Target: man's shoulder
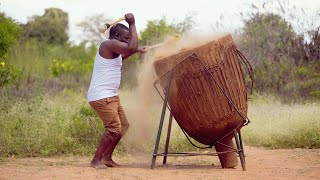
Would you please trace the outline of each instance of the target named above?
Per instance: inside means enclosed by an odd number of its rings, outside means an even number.
[[[113,50],[115,46],[115,44],[119,42],[118,40],[114,39],[108,39],[103,41],[102,41],[99,48],[99,52],[100,56],[101,56],[107,59],[113,59],[114,55],[115,57],[115,52]]]
[[[116,39],[105,39],[107,40],[102,41],[100,45],[103,46],[107,46],[121,42]]]

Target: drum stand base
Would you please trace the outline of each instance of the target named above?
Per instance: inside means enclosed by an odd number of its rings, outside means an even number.
[[[246,170],[245,159],[244,151],[243,146],[240,130],[233,129],[233,130],[224,137],[215,143],[221,145],[231,150],[227,151],[220,152],[206,153],[200,153],[180,152],[176,152],[174,153],[168,152],[170,137],[171,132],[172,120],[173,116],[171,112],[170,113],[168,127],[167,136],[166,138],[165,149],[163,153],[158,153],[159,144],[165,116],[166,111],[167,107],[170,111],[170,108],[168,107],[168,103],[169,95],[170,89],[173,72],[169,70],[169,75],[165,92],[164,91],[165,96],[164,99],[161,95],[156,85],[159,81],[154,82],[154,86],[163,100],[163,106],[160,121],[156,140],[151,164],[151,169],[154,169],[156,161],[157,156],[163,156],[163,164],[164,166],[167,162],[167,157],[170,156],[200,156],[202,155],[217,156],[220,154],[235,152],[239,155],[240,161],[241,161],[242,169],[244,172]],[[224,144],[220,142],[222,140],[227,136],[231,134],[232,134],[234,135],[237,148],[236,149],[230,146]]]

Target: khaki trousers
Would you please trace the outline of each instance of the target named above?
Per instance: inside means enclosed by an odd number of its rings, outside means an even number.
[[[105,98],[100,100],[94,101],[89,102],[90,106],[94,109],[102,121],[104,125],[106,131],[105,135],[110,139],[113,140],[120,136],[120,137],[124,135],[128,129],[129,125],[128,121],[124,112],[123,108],[120,103],[120,100],[118,96],[114,96],[114,97]]]

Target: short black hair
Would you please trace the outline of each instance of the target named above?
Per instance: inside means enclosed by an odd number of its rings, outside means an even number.
[[[129,28],[123,24],[119,23],[118,23],[114,25],[113,25],[110,30],[109,35],[109,37],[113,37],[116,33],[119,33],[124,30],[129,30]]]

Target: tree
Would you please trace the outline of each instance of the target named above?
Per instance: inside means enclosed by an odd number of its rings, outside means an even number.
[[[95,43],[101,42],[104,38],[105,40],[105,35],[99,32],[97,27],[101,24],[108,22],[112,21],[111,20],[106,18],[103,14],[97,14],[90,17],[86,17],[86,19],[76,25],[81,28],[83,32],[83,35],[81,39],[90,42],[97,42]]]
[[[68,40],[68,14],[60,9],[56,8],[50,8],[45,10],[45,12],[43,16],[33,16],[29,22],[27,24],[23,25],[23,29],[22,36],[25,39],[35,38],[39,41],[48,42],[46,43],[53,44],[63,44],[67,42]]]
[[[308,36],[309,42],[306,41],[306,39],[304,35],[299,35],[295,40],[293,45],[293,49],[291,54],[294,59],[295,59],[295,63],[298,65],[309,64],[313,62],[320,62],[320,27],[316,27],[316,29],[314,30],[308,31]]]
[[[196,14],[192,14],[185,16],[184,20],[178,23],[173,25],[174,27],[177,31],[177,32],[181,34],[187,32],[192,29],[193,25],[195,24],[195,20],[194,22],[193,18],[195,15]]]
[[[20,27],[10,18],[6,17],[4,13],[0,13],[0,58],[4,58],[9,49],[17,40],[20,34]]]
[[[253,14],[249,19],[244,22],[244,27],[240,36],[240,40],[237,44],[239,45],[240,49],[244,51],[253,66],[255,70],[255,80],[256,90],[261,91],[271,90],[270,91],[280,92],[286,82],[290,81],[292,77],[290,74],[290,70],[294,63],[293,59],[290,58],[290,53],[292,50],[294,40],[296,36],[290,23],[289,23],[279,15],[271,13],[260,13],[258,12]]]
[[[289,23],[280,16],[275,14],[269,13],[261,14],[256,12],[249,20],[245,21],[245,25],[243,31],[241,35],[241,39],[239,44],[243,50],[245,50],[250,55],[250,59],[254,60],[252,65],[256,66],[262,59],[268,58],[274,62],[278,62],[280,57],[285,55],[289,55],[291,49],[296,35],[290,23]]]
[[[175,29],[175,26],[171,24],[171,25],[167,23],[165,18],[163,18],[159,20],[152,20],[147,22],[147,26],[145,30],[141,32],[140,33],[140,40],[139,45],[140,43],[143,45],[150,45],[156,42],[162,41],[165,37],[171,34],[177,33],[177,29]]]
[[[6,58],[7,53],[11,47],[15,44],[18,38],[20,33],[20,29],[18,25],[10,18],[6,17],[4,13],[0,13],[0,87],[2,87],[8,84],[14,83],[19,77],[20,75],[20,70],[7,63]]]

